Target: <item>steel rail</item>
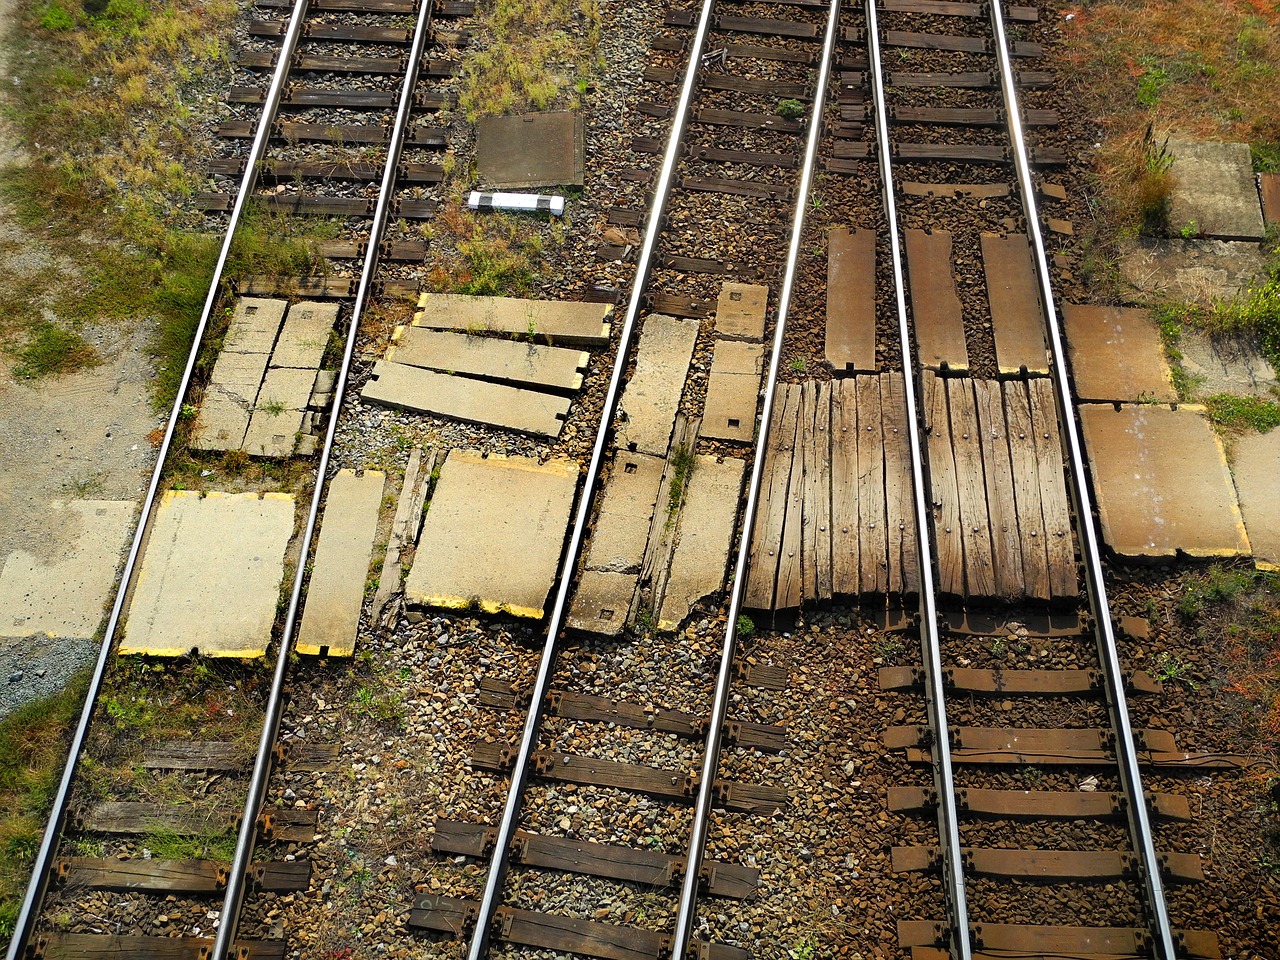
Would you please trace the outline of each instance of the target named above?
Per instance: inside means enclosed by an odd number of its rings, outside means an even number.
[[[826,99],[839,24],[841,0],[832,0],[813,99],[813,108],[795,203],[795,214],[777,310],[771,356],[745,509],[742,517],[739,547],[733,573],[726,627],[721,652],[719,671],[708,725],[704,756],[688,844],[670,960],[683,960],[694,929],[702,860],[708,835],[724,726],[727,720],[734,660],[737,648],[737,619],[741,612],[751,545],[751,536],[757,512],[784,339],[798,265],[809,191],[825,122]]]
[[[686,122],[709,29],[715,0],[703,0],[689,61],[674,114],[673,124],[654,189],[654,198],[639,256],[633,285],[597,433],[572,530],[561,560],[560,582],[547,626],[546,637],[531,697],[529,714],[523,732],[501,821],[496,830],[491,861],[468,953],[469,960],[482,960],[487,950],[494,915],[501,902],[509,849],[519,822],[519,812],[531,767],[531,755],[537,745],[545,702],[555,665],[558,639],[567,609],[568,595],[582,546],[628,360],[629,347],[641,309],[657,241],[662,225],[670,186],[680,155]]]
[[[928,710],[935,737],[933,775],[938,804],[938,821],[942,855],[944,888],[950,911],[952,955],[960,960],[972,960],[973,952],[970,933],[952,761],[936,603],[932,541],[930,535],[932,524],[926,500],[931,488],[920,439],[922,431],[917,399],[916,362],[907,310],[900,235],[894,192],[892,154],[890,143],[876,0],[866,0],[867,33],[880,165],[884,191],[885,215],[888,226],[903,367],[907,422],[915,427],[906,431],[911,446],[913,498],[919,550],[919,626],[923,661],[927,677],[925,687]]]
[[[1093,520],[1094,507],[1085,471],[1083,450],[1075,419],[1065,342],[1057,312],[1026,145],[1021,126],[1021,112],[1000,0],[991,0],[991,15],[1002,90],[1007,107],[1008,125],[1015,148],[1013,158],[1034,253],[1037,276],[1049,331],[1060,427],[1066,432],[1070,456],[1070,473],[1077,514],[1077,530],[1082,544],[1087,590],[1095,623],[1099,658],[1106,675],[1106,700],[1117,735],[1116,751],[1120,776],[1129,799],[1127,814],[1134,845],[1139,855],[1150,915],[1149,926],[1160,960],[1176,960],[1176,939],[1169,916],[1159,858],[1155,849],[1123,684],[1123,679],[1101,563],[1101,552]]]
[[[247,871],[254,850],[258,813],[263,803],[272,767],[272,753],[282,717],[290,651],[296,630],[309,558],[317,524],[340,413],[350,375],[359,326],[378,265],[378,252],[384,234],[423,59],[433,17],[434,0],[419,0],[418,15],[369,235],[365,258],[349,322],[341,365],[336,377],[330,417],[317,467],[315,485],[302,539],[261,736],[240,825],[236,852],[228,876],[221,920],[209,956],[215,960],[233,957],[231,947],[237,930]]]
[[[75,730],[49,818],[10,941],[7,960],[19,960],[34,930],[38,910],[46,891],[52,861],[65,818],[74,773],[80,759],[96,704],[101,692],[131,582],[141,554],[143,540],[155,506],[166,461],[207,328],[219,298],[222,275],[230,254],[234,235],[255,182],[278,108],[291,61],[298,43],[310,0],[297,0],[281,45],[281,54],[275,68],[229,220],[185,366],[164,431],[117,590],[79,720]]]

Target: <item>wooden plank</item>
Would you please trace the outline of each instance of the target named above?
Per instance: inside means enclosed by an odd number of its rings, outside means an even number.
[[[1063,880],[1120,879],[1137,873],[1133,855],[1119,851],[1091,850],[1084,851],[965,847],[962,850],[967,870],[975,874],[1024,879]],[[892,864],[895,872],[933,870],[941,863],[940,850],[936,847],[893,847]],[[1166,875],[1173,879],[1188,882],[1203,882],[1204,876],[1199,854],[1162,853],[1160,857]]]
[[[106,860],[90,858],[66,858],[58,860],[57,873],[59,880],[67,885],[115,891],[132,891],[165,894],[181,894],[196,895],[217,893],[225,888],[228,870],[227,865],[206,860]]]
[[[1114,792],[1000,790],[995,789],[962,788],[955,792],[961,811],[968,815],[1038,819],[1098,819],[1123,817],[1126,813],[1123,795]],[[928,812],[936,807],[936,796],[930,787],[889,787],[888,808],[894,812]],[[1188,799],[1181,795],[1158,792],[1147,794],[1148,805],[1154,815],[1165,819],[1190,821],[1192,816]]]
[[[753,96],[767,96],[805,100],[812,99],[812,86],[806,82],[784,81],[767,78],[752,78],[708,72],[701,79],[702,86],[707,89],[740,93]]]
[[[881,376],[881,409],[884,439],[886,510],[889,562],[889,592],[903,595],[915,593],[919,588],[919,578],[913,483],[909,442],[904,379],[901,373],[891,372]]]
[[[862,593],[886,594],[888,587],[888,544],[884,479],[884,429],[879,376],[856,377],[858,420],[857,459],[858,480],[860,579]]]
[[[709,108],[696,108],[692,114],[695,123],[717,126],[728,126],[749,129],[766,129],[776,132],[799,134],[804,131],[805,126],[801,121],[782,118],[772,114],[764,114]]]
[[[800,427],[801,433],[803,472],[801,536],[801,559],[802,599],[809,602],[818,598],[818,544],[821,533],[818,520],[819,508],[818,503],[821,467],[821,457],[818,444],[817,415],[820,401],[826,397],[817,381],[808,381],[803,384],[803,411]]]
[[[206,937],[168,937],[129,935],[113,935],[43,932],[37,936],[37,956],[47,960],[206,960],[211,954],[213,939]],[[230,955],[240,960],[283,960],[286,952],[286,942],[282,940],[262,941],[238,940],[232,943]]]
[[[304,891],[310,884],[311,862],[295,860],[258,863],[251,866],[248,872],[248,882],[250,887],[258,891],[283,893]]]
[[[792,395],[789,405],[794,404],[796,423],[795,439],[792,450],[779,560],[777,585],[775,594],[774,609],[793,609],[799,606],[802,598],[801,556],[803,505],[803,453],[802,430],[803,418],[810,411],[803,395],[803,385],[793,385],[790,389]]]
[[[932,369],[949,369],[957,372],[968,370],[968,358],[961,304],[958,296],[952,271],[952,235],[947,231],[939,230],[931,232],[909,229],[905,232],[912,314],[919,357],[922,365]]]
[[[983,199],[1007,197],[1011,189],[1008,184],[935,184],[906,181],[902,185],[903,192],[910,196]]]
[[[951,437],[956,473],[959,512],[964,553],[966,596],[989,598],[996,594],[989,518],[981,452],[981,439],[976,413],[972,382],[969,378],[955,378],[946,380],[950,417]]]
[[[142,834],[161,831],[181,835],[204,835],[211,832],[220,833],[229,828],[234,822],[230,814],[220,814],[190,805],[180,805],[169,803],[129,802],[103,802],[75,817],[73,821],[78,829],[97,833],[120,834]]]
[[[732,32],[741,32],[768,36],[812,39],[818,37],[819,25],[766,18],[728,16],[722,15],[715,17],[715,26],[717,30]]]
[[[952,726],[952,741],[955,748],[971,751],[988,751],[993,755],[1006,754],[1066,756],[1074,752],[1087,753],[1110,752],[1111,731],[1094,728],[1057,728]],[[903,748],[927,743],[931,735],[927,727],[922,725],[900,725],[887,728],[883,737],[887,748]],[[1172,732],[1147,728],[1134,732],[1140,748],[1150,752],[1172,752],[1177,750]]]
[[[926,370],[924,377],[927,445],[932,494],[931,500],[939,577],[938,587],[942,592],[958,596],[964,593],[964,552],[959,507],[959,492],[951,438],[946,386],[941,378]]]
[[[1024,595],[1037,599],[1048,599],[1051,594],[1047,545],[1044,529],[1034,433],[1032,428],[1027,388],[1023,380],[1001,382],[1000,388],[1003,395],[1018,527],[1018,536],[1023,564]]]
[[[764,472],[761,485],[761,498],[755,518],[749,559],[748,580],[743,603],[749,609],[774,610],[774,593],[777,576],[790,472],[791,450],[794,444],[796,423],[789,384],[778,384],[775,389]]]
[[[1032,424],[1041,488],[1042,509],[1045,525],[1051,595],[1058,597],[1074,597],[1079,593],[1073,532],[1065,482],[1065,472],[1058,427],[1056,395],[1049,379],[1034,379],[1029,382]]]
[[[984,922],[979,926],[974,924],[975,944],[983,957],[1004,956],[1092,958],[1101,957],[1131,958],[1144,955],[1148,945],[1149,931],[1123,927],[1087,927],[1019,925]],[[945,925],[934,921],[899,920],[896,926],[901,947],[926,947],[936,945],[946,937]],[[1192,930],[1174,930],[1187,957],[1199,960],[1222,960],[1216,933]]]
[[[832,532],[832,590],[836,596],[857,596],[860,592],[860,536],[857,459],[858,436],[856,379],[832,380],[830,413],[832,444],[831,448]]]
[[[903,88],[918,89],[943,88],[970,89],[991,89],[997,86],[997,80],[994,72],[982,71],[942,72],[908,72],[900,71],[890,73],[890,86]]]
[[[833,371],[849,373],[872,372],[876,369],[875,338],[876,333],[875,262],[876,235],[874,230],[837,228],[827,232],[828,264],[826,303],[825,356]]]
[[[1048,358],[1044,334],[1045,319],[1027,235],[1018,233],[1002,237],[984,231],[981,235],[982,259],[999,373],[1004,374],[1048,373]]]
[[[953,2],[953,0],[880,0],[881,9],[888,12],[918,13],[937,16],[987,17],[989,8],[983,4],[968,2]],[[1037,8],[1026,6],[1010,6],[1005,8],[1005,14],[1008,19],[1023,22],[1037,22],[1039,13]]]
[[[884,36],[884,43],[888,46],[956,52],[985,53],[988,49],[988,44],[985,38],[960,35],[949,35],[893,30],[886,30]]]
[[[262,840],[272,842],[288,841],[301,842],[310,842],[316,838],[318,819],[318,811],[292,808],[274,807],[262,810],[257,819],[258,833]]]
[[[220,772],[235,772],[247,769],[251,761],[250,748],[237,743],[200,741],[178,741],[161,744],[144,753],[143,765],[146,769],[161,770],[190,770]]]
[[[816,591],[814,595],[819,600],[829,600],[832,596],[833,570],[831,514],[831,469],[830,404],[831,384],[816,384],[812,463],[806,465],[806,485],[805,522],[813,526],[812,542],[814,549],[811,561],[815,568]]]
[[[1016,503],[1010,451],[999,382],[978,379],[974,384],[978,430],[980,435],[986,497],[991,533],[996,596],[1013,599],[1024,595],[1024,580],[1021,547],[1018,533]]]

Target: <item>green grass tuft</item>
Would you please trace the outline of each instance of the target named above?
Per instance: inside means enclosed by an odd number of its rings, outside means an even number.
[[[1204,399],[1207,415],[1211,422],[1230,431],[1242,432],[1250,430],[1265,434],[1280,425],[1280,404],[1273,400],[1250,396],[1238,396],[1227,394],[1215,394]]]
[[[14,372],[21,379],[32,379],[47,375],[60,375],[96,365],[102,361],[95,349],[76,332],[67,330],[51,322],[41,321],[31,331],[29,340],[19,353]]]

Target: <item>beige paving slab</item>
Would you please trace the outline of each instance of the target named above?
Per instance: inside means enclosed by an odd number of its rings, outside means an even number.
[[[581,387],[583,371],[589,362],[590,354],[581,350],[554,347],[528,342],[403,326],[395,329],[386,360],[462,375],[499,380],[513,384],[562,391],[574,391]]]
[[[643,558],[665,464],[664,458],[623,451],[614,454],[613,467],[603,493],[603,500],[586,553],[586,565],[588,569],[606,572],[638,572]]]
[[[267,369],[268,353],[234,353],[225,351],[219,355],[201,403],[192,438],[192,448],[199,450],[232,450],[241,448],[250,421],[251,413]]]
[[[711,438],[750,442],[755,435],[756,417],[764,355],[764,344],[721,340],[715,343],[700,434]]]
[[[568,414],[570,399],[560,396],[431,371],[410,365],[387,361],[375,363],[374,374],[361,391],[362,400],[468,421],[484,423],[532,434],[554,437],[558,435]]]
[[[114,597],[117,570],[134,521],[136,506],[132,501],[80,500],[51,503],[51,518],[58,528],[49,532],[58,542],[58,550],[51,556],[40,557],[19,549],[9,554],[0,567],[0,638],[18,638],[36,635],[90,641],[104,620],[106,606]]]
[[[263,656],[269,642],[282,582],[284,553],[294,530],[295,498],[284,493],[234,494],[221,492],[169,491],[162,496],[148,540],[118,653],[182,656],[197,648],[201,655],[250,658]]]
[[[1086,404],[1079,407],[1105,539],[1109,547],[1122,557],[1170,558],[1179,552],[1198,557],[1249,555],[1250,548],[1221,443],[1206,420],[1195,409],[1184,406],[1176,410],[1156,405],[1125,405],[1118,411],[1111,405]]]
[[[1178,399],[1170,370],[1165,358],[1158,330],[1146,310],[1100,305],[1064,303],[1063,317],[1078,397],[1083,400],[1116,401],[1135,401],[1140,398],[1172,403]]]
[[[582,575],[570,606],[567,624],[570,628],[605,636],[617,636],[624,628],[639,579],[639,574],[586,570]]]
[[[718,337],[728,339],[763,340],[769,289],[767,285],[726,282],[722,286],[717,302],[715,318],[715,332]]]
[[[1219,239],[1234,240],[1262,240],[1264,233],[1261,204],[1254,176],[1249,144],[1204,142],[1169,139],[1167,148],[1174,158],[1171,170],[1174,184],[1170,205],[1169,222],[1175,234],[1189,227],[1192,232]]]
[[[223,352],[270,354],[272,350],[288,305],[284,300],[249,297],[241,297],[235,304],[223,345]]]
[[[1280,429],[1264,434],[1251,433],[1241,436],[1234,442],[1231,466],[1241,512],[1256,566],[1266,570],[1280,570],[1280,444]]]
[[[477,297],[453,294],[423,293],[419,300],[420,311],[414,315],[413,326],[468,332],[504,333],[564,346],[601,348],[608,345],[610,327],[608,320],[614,306],[608,304],[499,297]]]
[[[412,606],[463,609],[473,606],[490,613],[503,611],[519,617],[541,618],[558,567],[580,471],[576,462],[560,459],[541,464],[532,458],[491,456],[486,459],[476,452],[453,450],[444,464],[423,525],[413,565],[405,584],[405,602]]]
[[[685,319],[653,313],[645,319],[640,338],[634,374],[625,386],[620,403],[619,444],[632,450],[657,456],[665,456],[685,383],[699,327],[697,319]]]
[[[659,630],[667,631],[676,629],[698,600],[724,587],[729,555],[732,545],[746,462],[736,458],[726,458],[719,463],[714,456],[699,455],[687,485],[679,522],[679,539],[674,552],[658,619]]]
[[[251,455],[276,458],[288,457],[292,455],[302,428],[304,416],[315,379],[315,369],[271,368],[267,372],[258,396],[243,443],[243,449]]]
[[[270,363],[272,367],[318,368],[338,317],[339,307],[337,303],[305,301],[291,305],[286,315]]]
[[[313,655],[348,656],[353,655],[373,549],[385,480],[385,473],[370,470],[361,475],[352,470],[340,470],[330,482],[295,650],[300,653]]]

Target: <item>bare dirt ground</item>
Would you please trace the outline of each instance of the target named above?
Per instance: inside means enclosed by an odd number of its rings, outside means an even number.
[[[138,500],[154,454],[146,436],[160,422],[149,403],[146,390],[152,367],[145,351],[148,328],[90,323],[80,331],[104,359],[101,365],[56,378],[23,381],[14,376],[14,357],[0,353],[0,543],[0,561],[19,548],[43,559],[52,559],[74,542],[80,531],[67,525],[65,511],[53,515],[51,501],[78,499]],[[0,702],[12,706],[41,692],[49,692],[78,667],[87,652],[84,643],[69,644],[63,657],[58,644],[0,638]],[[14,222],[9,209],[0,202],[0,250],[21,251],[6,258],[9,270],[34,275],[56,271],[58,284],[74,284],[78,280],[68,260]],[[15,130],[0,118],[0,167],[22,161],[23,146]],[[13,23],[13,0],[0,0],[0,23]],[[8,80],[9,72],[5,48],[0,45],[0,78]],[[22,671],[24,680],[11,680]]]

